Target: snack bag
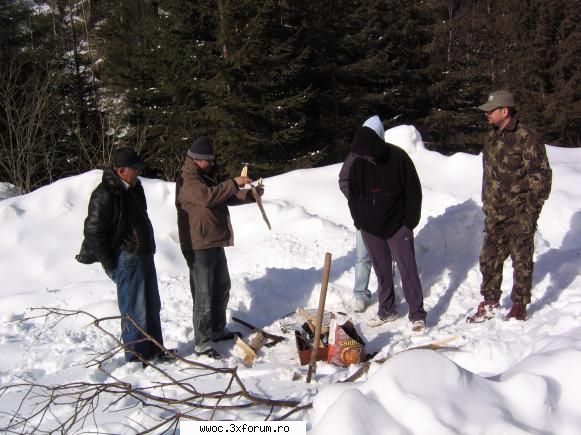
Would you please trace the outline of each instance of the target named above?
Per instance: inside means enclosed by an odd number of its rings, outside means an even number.
[[[334,315],[331,319],[329,331],[329,339],[328,362],[345,368],[351,364],[356,364],[362,361],[365,355],[365,345],[363,340],[357,332],[351,319],[349,319],[340,325]]]

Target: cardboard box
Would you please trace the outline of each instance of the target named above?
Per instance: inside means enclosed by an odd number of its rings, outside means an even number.
[[[299,331],[295,331],[295,337],[297,350],[301,366],[302,365],[309,364],[311,358],[312,350],[312,342],[303,336]],[[326,361],[328,357],[328,353],[329,349],[327,345],[321,345],[317,351],[316,358],[317,361]]]

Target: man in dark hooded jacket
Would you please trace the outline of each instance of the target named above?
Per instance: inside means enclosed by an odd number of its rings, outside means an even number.
[[[352,164],[349,179],[349,207],[356,228],[360,229],[378,278],[379,296],[379,304],[377,318],[369,320],[368,325],[375,327],[397,319],[392,268],[392,258],[394,259],[400,272],[405,299],[409,306],[409,316],[414,331],[425,330],[426,313],[423,307],[423,293],[415,259],[414,239],[413,230],[419,223],[421,211],[422,192],[420,182],[413,163],[405,151],[394,145],[384,142],[373,129],[363,126],[357,130],[352,145],[352,152],[359,157]]]

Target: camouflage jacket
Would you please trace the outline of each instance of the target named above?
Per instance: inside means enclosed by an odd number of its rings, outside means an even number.
[[[483,210],[486,216],[495,220],[504,220],[516,215],[525,214],[536,220],[544,202],[548,198],[551,188],[552,173],[546,154],[545,146],[515,118],[503,129],[493,129],[488,135],[483,148],[483,179],[482,192]]]

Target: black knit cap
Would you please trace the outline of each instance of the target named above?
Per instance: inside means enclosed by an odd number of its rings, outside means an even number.
[[[131,147],[127,147],[117,149],[114,153],[112,163],[113,167],[117,168],[126,167],[142,170],[146,167],[146,164]]]
[[[203,136],[196,140],[187,153],[188,157],[199,160],[215,160],[215,155],[213,151],[213,147],[210,141],[209,137]]]

